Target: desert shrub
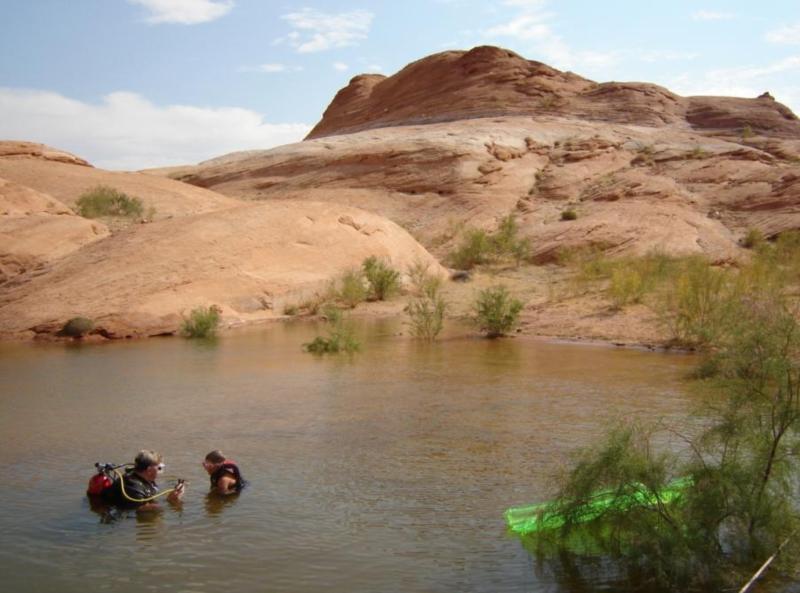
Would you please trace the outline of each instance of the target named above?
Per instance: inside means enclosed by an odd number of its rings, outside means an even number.
[[[79,197],[76,203],[78,214],[87,218],[96,218],[102,216],[125,217],[133,218],[142,217],[144,212],[143,204],[139,198],[130,196],[112,187],[99,185],[84,193]]]
[[[690,151],[686,154],[686,158],[691,159],[704,159],[708,157],[709,153],[700,146],[696,146]]]
[[[661,295],[660,310],[661,318],[671,333],[674,341],[680,344],[694,346],[705,346],[716,340],[721,338],[720,334],[726,329],[727,322],[732,314],[735,301],[732,297],[733,284],[729,275],[723,270],[711,266],[704,258],[696,257],[688,259],[674,281],[666,285]]]
[[[426,284],[420,296],[411,300],[405,309],[410,319],[411,332],[414,337],[428,341],[434,341],[443,328],[444,318],[448,305],[439,292],[439,286],[434,284]]]
[[[450,254],[448,258],[449,262],[454,268],[467,270],[471,269],[477,265],[483,264],[488,262],[492,252],[492,247],[490,237],[486,231],[479,229],[469,229],[462,238],[460,243]]]
[[[367,298],[368,293],[364,281],[364,277],[360,270],[351,270],[342,275],[338,283],[338,288],[335,293],[337,299],[346,306],[351,309],[356,307],[359,303],[364,302]]]
[[[504,286],[495,286],[480,291],[474,304],[475,320],[481,330],[490,338],[500,337],[508,333],[516,324],[523,306],[522,302],[512,297]]]
[[[634,578],[646,580],[653,591],[705,591],[738,590],[755,569],[799,528],[795,502],[800,476],[796,455],[797,440],[800,435],[800,325],[784,297],[747,302],[739,315],[729,320],[731,330],[713,344],[702,364],[713,362],[713,374],[697,383],[707,395],[706,404],[695,412],[703,419],[684,452],[657,444],[665,431],[629,423],[611,430],[604,441],[586,449],[566,475],[558,495],[548,510],[560,513],[565,520],[564,528],[552,532],[547,543],[562,551],[580,538],[582,548],[615,560]],[[600,517],[588,522],[581,517],[585,504],[600,491],[612,500]],[[660,494],[676,477],[684,477],[680,498],[668,504],[661,501]],[[787,554],[771,570],[783,570],[789,575],[797,568],[798,554]],[[657,501],[651,505],[625,505],[632,495]],[[546,554],[547,545],[536,549]]]
[[[60,335],[69,337],[78,338],[82,337],[90,332],[94,329],[94,324],[92,320],[84,317],[75,317],[67,321],[62,328],[60,332]]]
[[[400,288],[400,272],[392,268],[385,262],[374,256],[371,256],[363,261],[362,266],[363,273],[370,287],[370,296],[377,300],[384,300],[397,293]]]
[[[327,336],[317,336],[311,342],[303,344],[303,349],[307,352],[316,354],[337,353],[341,352],[350,353],[354,353],[360,349],[360,344],[356,339],[354,330],[352,326],[346,319],[341,312],[334,308],[330,307],[326,307],[323,314],[329,325]]]
[[[294,316],[298,314],[299,312],[299,308],[297,305],[293,304],[286,304],[283,309],[283,314],[289,316]]]
[[[530,256],[530,239],[519,237],[519,227],[515,214],[510,214],[501,220],[496,231],[489,236],[491,249],[495,257],[499,258],[508,257],[513,258],[517,266],[524,260]]]
[[[429,294],[433,292],[438,292],[442,284],[442,278],[437,275],[429,274],[429,264],[425,263],[420,260],[417,260],[408,267],[408,274],[409,280],[413,294],[420,296]]]
[[[578,216],[577,212],[573,209],[567,209],[561,212],[561,221],[570,221],[577,220]]]
[[[755,135],[753,130],[750,124],[745,124],[742,129],[740,134],[742,140],[747,140],[751,138]]]
[[[645,280],[640,271],[634,268],[618,267],[613,270],[609,284],[608,293],[615,308],[621,308],[629,304],[640,303],[646,291],[646,287]]]
[[[748,249],[754,249],[760,246],[764,243],[765,239],[762,231],[756,228],[750,228],[741,241],[741,245]]]
[[[220,313],[218,307],[212,306],[210,307],[198,307],[192,310],[188,317],[184,317],[181,327],[181,333],[188,338],[211,338],[215,336],[220,320]]]

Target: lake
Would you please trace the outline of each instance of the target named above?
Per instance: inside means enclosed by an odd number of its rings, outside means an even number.
[[[0,344],[0,447],[0,467],[7,478],[0,515],[0,568],[6,591],[79,592],[87,591],[276,592],[573,592],[611,589],[611,574],[586,581],[567,570],[534,560],[505,530],[502,513],[509,506],[544,500],[554,493],[556,475],[578,448],[589,445],[614,419],[637,417],[681,423],[692,405],[684,379],[694,361],[690,356],[546,342],[525,338],[483,340],[456,329],[433,344],[419,344],[399,334],[404,328],[394,321],[358,322],[362,353],[318,358],[300,348],[323,328],[302,320],[228,333],[211,344],[172,338],[99,345]],[[178,477],[188,480],[183,509],[110,521],[91,510],[84,493],[95,462],[129,462],[143,447],[163,452],[167,468],[160,485],[168,486]],[[219,447],[238,462],[250,484],[241,495],[223,503],[207,497],[208,478],[200,464],[206,452]]]

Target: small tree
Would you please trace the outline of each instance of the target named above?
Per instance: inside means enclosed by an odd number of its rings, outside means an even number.
[[[490,338],[500,337],[508,333],[516,324],[523,306],[522,302],[512,297],[504,286],[496,286],[481,290],[474,305],[476,322],[482,331]]]
[[[184,317],[180,332],[186,337],[191,338],[211,338],[215,336],[220,320],[220,310],[215,306],[209,307],[198,307],[192,310],[188,317]]]
[[[385,262],[374,256],[371,256],[363,261],[362,268],[367,281],[370,286],[371,296],[376,300],[385,300],[399,291],[400,285],[399,279],[400,275],[399,271],[393,269]]]

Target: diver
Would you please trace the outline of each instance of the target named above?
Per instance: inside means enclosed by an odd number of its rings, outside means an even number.
[[[128,468],[123,475],[116,470],[117,478],[107,495],[112,503],[121,508],[134,508],[138,511],[147,511],[160,509],[157,500],[165,495],[167,500],[172,506],[180,506],[185,489],[185,483],[180,479],[174,488],[161,492],[155,480],[165,469],[161,454],[151,450],[142,450],[135,456],[133,467]]]
[[[246,484],[237,465],[234,461],[227,459],[223,453],[219,450],[214,450],[206,455],[202,464],[204,468],[210,476],[210,482],[211,492],[224,496],[238,493],[243,489]]]

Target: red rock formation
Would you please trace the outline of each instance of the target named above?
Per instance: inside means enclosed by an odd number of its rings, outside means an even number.
[[[309,139],[382,127],[431,123],[473,118],[521,115],[537,116],[558,114],[597,121],[657,126],[670,124],[689,125],[698,130],[726,130],[739,132],[746,126],[761,133],[785,137],[800,136],[800,122],[790,110],[777,102],[767,93],[756,99],[701,97],[682,98],[661,87],[652,84],[611,82],[599,84],[569,72],[562,72],[539,62],[527,60],[511,51],[495,47],[483,46],[467,51],[447,51],[413,62],[391,77],[372,75],[357,76],[337,94],[320,121],[308,135]]]

